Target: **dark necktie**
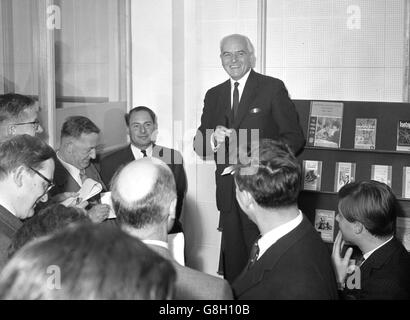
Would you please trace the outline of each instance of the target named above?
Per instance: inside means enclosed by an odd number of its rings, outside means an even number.
[[[143,157],[147,157],[147,155],[146,150],[141,150],[141,152],[143,155]]]
[[[251,251],[247,269],[250,269],[254,264],[256,262],[259,255],[259,249],[258,242],[259,238],[258,238],[253,245]]]
[[[82,183],[84,183],[84,182],[87,178],[87,177],[85,173],[85,169],[81,169],[80,172],[80,178]]]
[[[234,84],[235,87],[233,93],[233,102],[232,104],[233,118],[235,118],[237,114],[239,103],[239,92],[238,88],[239,84],[240,83],[236,82]]]

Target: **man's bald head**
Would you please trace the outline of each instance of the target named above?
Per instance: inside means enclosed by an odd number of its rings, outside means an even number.
[[[119,222],[138,228],[143,228],[150,225],[159,224],[168,216],[171,204],[176,198],[176,188],[174,178],[172,172],[167,165],[160,160],[155,158],[142,158],[142,159],[131,162],[117,172],[113,179],[112,186],[112,199],[114,208]]]

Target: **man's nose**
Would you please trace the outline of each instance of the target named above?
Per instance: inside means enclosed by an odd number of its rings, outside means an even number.
[[[93,159],[97,158],[96,157],[96,150],[94,149],[92,150],[91,150],[90,154],[90,158]]]
[[[143,126],[140,127],[140,132],[142,133],[146,133],[146,128]]]
[[[36,131],[38,133],[42,133],[44,130],[42,126],[40,125],[39,125]]]

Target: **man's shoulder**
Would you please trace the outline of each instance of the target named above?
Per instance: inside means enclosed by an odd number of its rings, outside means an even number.
[[[109,152],[101,158],[101,164],[105,164],[109,162],[111,162],[127,155],[131,152],[129,144],[125,146],[120,148],[116,150]]]
[[[230,88],[230,80],[228,79],[221,83],[220,83],[209,89],[208,90],[206,94],[209,95],[217,94],[218,93],[222,90],[223,90],[228,87]]]
[[[259,82],[265,83],[273,85],[284,85],[283,81],[281,79],[277,78],[267,75],[261,74],[257,72],[253,71],[250,75],[250,80],[255,79]]]

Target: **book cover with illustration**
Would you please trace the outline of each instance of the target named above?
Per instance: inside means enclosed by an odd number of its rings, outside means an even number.
[[[345,162],[336,162],[335,173],[335,182],[334,191],[337,192],[341,189],[340,188],[349,183],[355,181],[356,164],[355,163]]]
[[[314,221],[315,228],[321,235],[322,240],[330,243],[334,242],[335,217],[335,211],[331,210],[317,209],[315,211],[315,223]]]
[[[373,118],[356,118],[355,134],[354,147],[356,149],[369,149],[374,150],[376,145],[376,135],[377,119]]]
[[[397,126],[397,141],[396,150],[399,151],[410,151],[410,120],[399,120]]]
[[[303,189],[306,190],[310,190],[319,191],[321,187],[321,179],[322,165],[322,161],[312,160],[304,160],[303,163]]]
[[[340,148],[341,140],[343,113],[343,102],[337,102],[312,101],[310,106],[309,121],[307,144],[309,146],[323,147],[336,148]]]

